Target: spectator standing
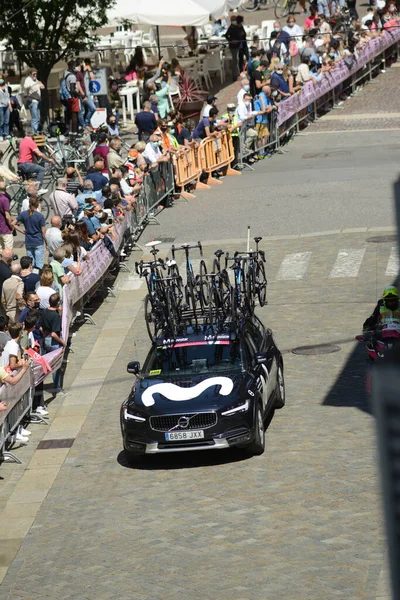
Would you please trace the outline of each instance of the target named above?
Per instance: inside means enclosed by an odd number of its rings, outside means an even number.
[[[307,18],[304,23],[304,31],[308,33],[309,30],[314,28],[314,22],[318,15],[317,10],[316,8],[312,7],[310,7],[310,14]]]
[[[167,115],[169,110],[169,99],[168,94],[170,86],[171,77],[171,73],[169,70],[167,82],[164,82],[158,90],[156,83],[149,83],[148,88],[149,92],[155,93],[158,99],[158,108],[160,117],[164,119]]]
[[[70,282],[70,276],[66,275],[64,267],[62,265],[65,260],[66,256],[66,252],[64,246],[56,249],[54,253],[52,262],[50,264],[54,277],[54,281],[58,289],[61,300],[63,296],[63,287]]]
[[[38,210],[39,206],[39,202],[37,198],[31,198],[28,211],[21,212],[13,222],[13,226],[25,236],[25,242],[26,254],[33,259],[34,267],[41,270],[43,266],[44,257],[45,237],[46,230],[45,227],[45,220],[43,216]],[[23,223],[25,230],[21,229],[18,225],[18,223]]]
[[[248,79],[242,79],[240,83],[241,87],[237,95],[237,101],[238,103],[244,100],[243,99],[244,94],[250,92],[250,84]],[[204,117],[204,112],[203,115]]]
[[[58,293],[53,293],[49,299],[49,307],[42,311],[40,322],[40,326],[44,339],[44,345],[46,353],[66,346],[66,344],[61,337],[60,295]],[[61,372],[59,368],[57,371],[53,372],[53,383],[55,390],[55,395],[62,394],[64,393],[61,387]]]
[[[206,105],[205,105],[202,113],[202,117],[209,117],[210,109],[216,107],[217,96],[216,98],[215,96],[211,94],[207,96],[207,101]]]
[[[274,31],[277,35],[276,34],[275,39],[277,39],[283,43],[288,50],[290,42],[291,39],[289,34],[285,31],[283,31],[279,21],[275,21],[273,25],[274,27]],[[271,38],[274,38],[273,37],[271,34]],[[271,39],[271,43],[272,43],[272,39]]]
[[[290,95],[289,87],[288,83],[283,76],[283,71],[284,67],[283,63],[276,63],[274,72],[271,76],[270,82],[272,87],[279,91],[279,94],[283,97],[289,97]]]
[[[125,163],[125,161],[119,154],[121,146],[121,142],[118,138],[114,138],[110,140],[110,150],[107,157],[108,166],[110,177],[113,169],[117,169]]]
[[[105,167],[106,168],[108,174],[108,168],[107,157],[110,150],[109,146],[108,145],[108,137],[106,133],[105,132],[101,132],[98,137],[98,144],[94,150],[93,152],[93,156],[102,156],[104,161]]]
[[[258,65],[253,72],[253,77],[255,85],[255,90],[256,94],[260,93],[264,85],[268,83],[271,75],[268,69],[269,65],[269,62],[267,58],[260,59],[259,65]]]
[[[289,35],[291,39],[293,41],[293,37],[297,37],[301,39],[303,35],[303,30],[296,22],[296,18],[292,15],[290,15],[287,19],[287,24],[283,29],[283,31],[286,31]]]
[[[57,186],[55,191],[50,196],[50,204],[55,215],[60,217],[64,225],[73,223],[74,212],[78,209],[78,203],[76,197],[66,191],[68,182],[65,178],[59,178],[57,181]]]
[[[80,99],[80,111],[78,117],[79,124],[83,129],[90,127],[91,118],[96,111],[96,107],[91,97],[87,93],[85,77],[85,64],[82,59],[78,60],[78,66],[75,74],[76,76],[76,83],[77,89]]]
[[[0,182],[0,189],[0,247],[3,249],[8,248],[13,249],[13,231],[12,220],[10,214],[10,203],[9,199],[5,193],[5,186],[4,182]]]
[[[40,124],[40,112],[41,90],[45,88],[44,84],[37,79],[37,69],[32,69],[30,75],[25,80],[23,88],[24,88],[24,93],[27,98],[26,106],[29,110],[31,115],[31,127],[35,135],[39,132]]]
[[[215,117],[216,117],[218,113],[218,109],[216,107],[212,107],[209,113],[209,117],[203,117],[199,122],[197,126],[194,130],[192,135],[193,139],[200,142],[207,137],[218,137],[217,132],[214,132]]]
[[[45,168],[34,162],[35,157],[46,161],[50,163],[54,164],[55,160],[54,158],[50,158],[40,151],[34,140],[30,136],[26,136],[24,132],[22,132],[23,138],[20,143],[19,148],[19,155],[17,163],[19,169],[23,174],[28,176],[34,173],[36,173],[41,186],[42,186],[45,173]]]
[[[232,140],[234,152],[234,159],[231,164],[232,169],[236,167],[239,161],[240,145],[240,130],[241,124],[236,113],[236,107],[234,103],[232,103],[227,105],[227,112],[222,115],[222,119],[228,121],[228,128],[231,133]]]
[[[268,142],[270,131],[269,125],[270,123],[270,113],[278,108],[273,103],[271,97],[271,90],[270,86],[264,85],[255,104],[259,109],[260,114],[256,117],[256,129],[258,136],[258,144],[259,148],[263,148]],[[265,156],[270,156],[270,152],[263,149],[261,149],[258,154],[259,158],[265,158]]]
[[[4,140],[4,138],[9,139],[9,129],[10,113],[12,110],[11,102],[11,98],[5,81],[2,77],[0,80],[0,142]]]
[[[0,344],[3,349],[5,345],[11,338],[8,332],[8,318],[3,314],[1,315],[0,316]]]
[[[66,192],[75,196],[79,193],[83,191],[83,180],[80,172],[77,167],[67,167],[65,175],[67,182],[66,188]]]
[[[40,299],[35,290],[32,292],[26,292],[24,296],[25,301],[26,305],[22,310],[19,316],[19,323],[23,323],[26,317],[30,310],[36,309],[40,309]],[[2,342],[0,336],[0,344]]]
[[[40,278],[40,285],[36,288],[36,293],[39,298],[40,304],[40,309],[48,308],[49,304],[49,299],[51,295],[55,293],[55,291],[59,289],[59,285],[55,281],[55,276],[53,270],[53,266],[47,269],[43,269]],[[64,251],[62,254],[63,256],[62,261],[65,257]],[[64,276],[64,271],[62,268],[62,273]],[[58,252],[59,248],[54,252]]]
[[[110,136],[115,136],[119,137],[119,131],[116,116],[112,113],[108,118],[107,120],[108,132]]]
[[[11,266],[12,275],[3,284],[1,300],[7,316],[11,322],[18,321],[21,312],[25,305],[24,298],[24,284],[20,275],[21,273],[21,265],[18,263],[13,263]]]
[[[11,277],[11,265],[13,258],[14,253],[12,249],[5,248],[1,251],[0,270],[0,295],[2,292],[2,288],[4,281]]]
[[[75,61],[72,60],[67,63],[67,68],[63,74],[63,79],[67,88],[71,95],[70,99],[64,102],[65,115],[65,119],[66,133],[70,130],[70,123],[72,119],[72,103],[71,101],[77,99],[74,97],[76,94],[76,84],[77,82],[75,70]],[[75,122],[74,124],[75,128],[76,126]]]
[[[157,128],[157,122],[154,114],[151,110],[151,105],[149,101],[145,101],[143,105],[143,110],[137,113],[135,119],[135,124],[138,129],[138,133],[139,141],[144,141],[147,143],[150,137],[154,132]]]
[[[102,188],[108,184],[108,178],[103,175],[103,173],[105,166],[104,162],[103,157],[99,155],[94,157],[94,165],[89,170],[85,177],[86,182],[88,180],[92,181],[93,185],[93,190],[98,191],[102,190]]]
[[[21,269],[20,276],[24,286],[24,293],[30,292],[35,290],[36,286],[40,281],[40,275],[32,272],[33,266],[33,261],[31,257],[27,256],[23,256],[20,260]]]
[[[0,359],[0,365],[3,367],[7,367],[9,366],[12,370],[17,369],[22,367],[24,363],[21,360],[21,349],[19,343],[22,333],[23,327],[22,323],[13,323],[9,325],[8,331],[11,339],[8,341],[4,347],[4,349]]]
[[[49,260],[54,255],[54,251],[58,248],[63,244],[63,240],[61,232],[62,222],[60,216],[53,216],[51,219],[51,226],[46,232],[46,241],[49,254]]]
[[[158,102],[159,102],[158,98],[155,94],[151,94],[149,97],[150,107],[151,105],[151,110],[155,116],[157,122],[160,117],[158,106]]]
[[[246,33],[243,26],[243,17],[235,15],[233,15],[231,19],[231,23],[224,37],[228,40],[232,59],[232,80],[236,81],[238,77],[239,73],[241,73],[243,69],[243,57],[247,48],[246,37]],[[248,50],[247,52],[247,58],[248,56]]]
[[[258,136],[255,127],[255,117],[259,114],[257,111],[253,111],[252,107],[251,98],[250,94],[246,93],[244,96],[243,100],[238,106],[236,112],[238,119],[242,124],[242,130],[244,133],[244,139],[246,147],[250,150],[254,150],[256,141]],[[251,158],[248,162],[254,162]]]

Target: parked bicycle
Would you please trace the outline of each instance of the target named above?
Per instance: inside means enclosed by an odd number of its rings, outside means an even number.
[[[24,181],[11,183],[6,187],[6,191],[10,198],[10,213],[12,217],[16,217],[22,210],[22,203],[27,197],[27,186],[31,183],[36,183],[32,180],[26,180]],[[46,222],[48,221],[50,210],[50,206],[48,201],[42,193],[39,197],[40,206],[40,210]]]
[[[297,3],[297,0],[274,0],[274,11],[276,19],[281,19],[286,17],[290,14],[294,15]]]

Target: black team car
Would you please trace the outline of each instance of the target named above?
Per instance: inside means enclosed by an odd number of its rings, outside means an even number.
[[[161,338],[154,343],[141,370],[138,362],[130,362],[127,368],[128,372],[136,375],[136,381],[128,398],[121,406],[121,426],[126,459],[131,465],[145,454],[222,449],[234,447],[243,448],[252,455],[261,455],[265,448],[265,423],[270,421],[275,409],[283,408],[285,401],[285,391],[282,355],[276,346],[271,331],[253,314],[244,320],[238,330],[226,328],[221,332],[212,335],[196,334],[188,327],[186,334],[173,339]]]

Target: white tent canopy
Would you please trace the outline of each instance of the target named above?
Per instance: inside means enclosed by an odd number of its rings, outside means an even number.
[[[117,0],[116,4],[113,9],[109,12],[109,20],[117,20],[128,19],[140,24],[146,24],[156,26],[201,26],[208,23],[210,14],[215,18],[219,18],[230,8],[234,8],[238,6],[241,0],[136,0],[132,2],[129,0]]]
[[[129,19],[140,24],[144,24],[162,26],[201,26],[209,22],[210,11],[195,0],[135,0],[135,2],[129,2],[129,0],[117,0],[115,7],[109,12],[109,20],[116,20]],[[211,2],[214,0],[202,0],[205,2]]]

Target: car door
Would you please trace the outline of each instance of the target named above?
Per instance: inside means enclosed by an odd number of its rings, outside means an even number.
[[[257,365],[255,361],[255,354],[258,352],[262,352],[265,350],[264,345],[264,340],[259,329],[253,323],[249,322],[246,328],[246,335],[251,348],[253,369],[256,375],[256,384],[262,395],[264,411],[268,401],[268,386],[269,372],[268,365],[265,364]]]
[[[266,405],[272,400],[272,396],[276,387],[277,367],[272,334],[270,330],[265,328],[261,321],[255,317],[253,323],[254,326],[257,330],[262,339],[260,343],[262,347],[262,351],[267,353],[267,361],[265,365],[267,371],[266,375],[267,379],[266,392]]]

